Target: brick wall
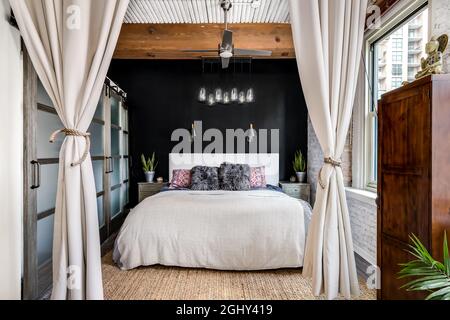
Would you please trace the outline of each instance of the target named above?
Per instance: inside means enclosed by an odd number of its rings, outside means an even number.
[[[320,169],[323,165],[324,156],[320,145],[314,130],[310,118],[308,121],[308,167],[307,171],[308,181],[311,185],[311,195],[312,203],[314,203],[318,184],[318,174]],[[352,182],[352,127],[351,127],[348,134],[346,143],[342,157],[342,167],[344,178],[344,183],[346,187],[351,186]]]
[[[357,253],[367,261],[371,263],[376,263],[377,249],[377,208],[374,200],[367,200],[363,201],[353,196],[351,192],[347,192],[347,197],[354,247],[355,252]]]

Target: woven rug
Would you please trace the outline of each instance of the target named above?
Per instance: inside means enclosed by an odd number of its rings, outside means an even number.
[[[303,277],[300,269],[277,270],[273,271],[239,272],[233,272],[158,266],[144,267],[128,271],[122,271],[113,264],[111,252],[102,259],[103,279],[105,299],[112,300],[302,300],[325,299],[325,297],[314,297],[311,293],[311,284],[309,280]],[[361,296],[357,299],[372,300],[376,299],[376,290],[369,290],[361,281]]]

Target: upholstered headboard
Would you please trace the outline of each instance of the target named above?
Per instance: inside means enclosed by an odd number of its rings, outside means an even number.
[[[173,170],[178,169],[191,169],[196,166],[219,166],[225,162],[239,164],[247,164],[253,167],[265,166],[267,184],[278,186],[279,180],[279,154],[183,154],[173,153],[169,155],[169,180],[171,182]]]

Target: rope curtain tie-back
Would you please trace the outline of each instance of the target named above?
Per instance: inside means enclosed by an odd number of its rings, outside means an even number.
[[[325,165],[328,164],[332,166],[334,167],[332,168],[341,167],[342,165],[342,161],[340,160],[336,160],[331,157],[327,157],[329,158],[325,158],[324,161]],[[322,167],[319,172],[318,181],[322,189],[324,189],[326,188],[326,184],[322,181],[322,173],[323,167]]]
[[[56,131],[51,134],[50,139],[50,143],[54,143],[58,134],[63,133],[67,136],[72,136],[83,137],[87,140],[86,141],[85,149],[82,156],[77,162],[71,163],[71,166],[74,167],[82,164],[86,159],[89,153],[90,149],[90,138],[91,134],[83,132],[73,129],[64,128]]]

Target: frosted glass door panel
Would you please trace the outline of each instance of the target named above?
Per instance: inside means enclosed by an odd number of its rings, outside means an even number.
[[[37,247],[38,265],[40,266],[51,259],[52,257],[53,234],[54,218],[54,214],[43,219],[38,221],[37,226]]]
[[[104,125],[93,122],[90,127],[88,131],[90,132],[91,136],[91,156],[104,156]]]
[[[128,131],[128,112],[122,105],[121,112],[121,126],[123,130]]]
[[[121,188],[121,207],[124,208],[128,205],[129,201],[128,196],[128,183],[124,183]]]
[[[51,134],[55,131],[63,128],[63,124],[62,124],[58,115],[38,110],[37,113],[37,124],[36,129],[37,137],[36,135],[37,143],[37,155],[38,159],[55,158],[59,158],[59,153],[63,142],[65,138],[63,134],[57,135],[55,143],[49,143],[49,139]]]
[[[114,170],[111,175],[111,186],[115,186],[121,183],[121,163],[122,159],[116,158],[114,158],[113,161],[113,166]]]
[[[40,188],[37,189],[37,212],[38,214],[54,208],[55,208],[57,187],[58,170],[59,166],[58,164],[53,164],[51,165],[41,165],[41,175]]]
[[[129,180],[129,173],[128,164],[128,160],[129,159],[126,158],[122,159],[122,181]]]
[[[120,155],[120,130],[112,128],[111,131],[111,154],[112,156],[116,156]]]
[[[110,100],[111,102],[111,124],[115,125],[120,126],[120,104],[118,99],[113,95],[112,95]]]
[[[51,100],[39,79],[38,78],[37,85],[37,93],[36,97],[37,99],[37,103],[52,107],[54,107],[54,106]]]
[[[104,226],[105,224],[105,220],[103,204],[104,198],[103,196],[97,198],[97,206],[98,212],[99,226],[100,228]]]
[[[96,113],[95,111],[94,117],[95,119],[104,120],[104,110],[103,105],[104,93],[102,90],[102,94],[101,97],[97,106]]]
[[[111,206],[112,218],[114,218],[121,213],[121,188],[119,188],[112,191],[111,192]]]
[[[96,188],[96,192],[98,193],[103,191],[103,184],[104,164],[104,160],[96,160],[98,161],[93,161],[93,166],[94,176]]]
[[[125,134],[124,132],[123,137],[123,151],[122,149],[123,155],[124,155],[128,156],[129,154],[129,148],[128,144],[129,146],[128,134]]]

